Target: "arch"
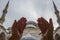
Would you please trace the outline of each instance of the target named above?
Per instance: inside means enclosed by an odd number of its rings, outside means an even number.
[[[23,40],[36,40],[36,39],[29,37],[25,38],[21,39]]]
[[[39,39],[35,37],[28,33],[28,34],[22,37],[21,40],[37,40]]]
[[[0,40],[5,40],[5,35],[3,31],[0,35]]]
[[[37,23],[33,21],[29,21],[28,20],[27,25],[32,25],[36,27],[34,28],[38,27]]]
[[[55,37],[56,40],[60,40],[60,35],[58,34],[56,34]]]

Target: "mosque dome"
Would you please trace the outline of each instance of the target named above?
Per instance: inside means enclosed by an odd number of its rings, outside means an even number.
[[[27,35],[23,36],[21,40],[37,40],[39,39],[33,36],[28,33]]]
[[[23,40],[36,40],[36,39],[29,37],[25,38],[21,39]]]
[[[26,27],[29,28],[37,28],[37,26],[38,26],[36,22],[32,21],[28,21]]]
[[[27,24],[32,24],[36,26],[37,26],[37,23],[33,21],[28,21]]]

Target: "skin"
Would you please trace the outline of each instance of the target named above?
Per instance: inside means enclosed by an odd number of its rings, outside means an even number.
[[[41,31],[43,35],[43,36],[42,40],[53,40],[53,23],[51,18],[49,21],[49,22],[45,20],[45,19],[41,17],[42,18],[38,18],[37,23],[38,21],[38,26]],[[26,20],[27,22],[26,18],[22,17],[21,19],[17,21],[15,20],[12,27],[12,35],[10,39],[8,40],[20,40],[22,36],[24,30],[26,26]]]
[[[40,19],[39,17],[37,21],[38,23],[39,28],[41,31],[43,36],[42,40],[53,40],[53,24],[52,19],[49,19],[49,22],[47,21],[42,17]]]
[[[22,36],[24,30],[26,26],[26,20],[27,22],[26,18],[22,17],[21,19],[17,21],[15,20],[12,27],[12,36],[8,39],[11,40],[20,40]]]

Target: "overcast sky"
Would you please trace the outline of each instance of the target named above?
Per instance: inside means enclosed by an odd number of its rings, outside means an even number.
[[[10,0],[8,11],[8,13],[7,13],[5,21],[3,25],[5,26],[5,28],[11,27],[15,19],[18,20],[22,17],[26,17],[28,21],[36,21],[39,17],[43,17],[47,20],[49,20],[49,18],[52,18],[53,19],[54,29],[55,27],[55,30],[58,25],[56,15],[54,14],[54,10],[52,0]],[[9,0],[0,0],[0,18],[2,14],[2,12],[8,1]],[[59,5],[60,1],[60,0],[54,0],[55,3],[58,8],[59,11],[60,9],[60,3]]]

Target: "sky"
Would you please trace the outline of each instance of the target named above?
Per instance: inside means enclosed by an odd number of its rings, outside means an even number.
[[[52,0],[10,0],[8,10],[8,12],[5,18],[5,21],[3,25],[6,29],[9,27],[11,27],[13,24],[14,20],[18,20],[22,17],[26,17],[28,21],[33,21],[37,22],[37,19],[41,17],[44,17],[48,22],[51,17],[53,21],[54,30],[55,29],[59,26],[58,25],[56,15],[54,14],[54,10]],[[3,10],[5,7],[8,1],[9,0],[0,0],[0,17],[1,17]],[[59,5],[60,1],[60,0],[54,0],[55,3],[58,9],[59,11],[60,9],[60,3]]]

